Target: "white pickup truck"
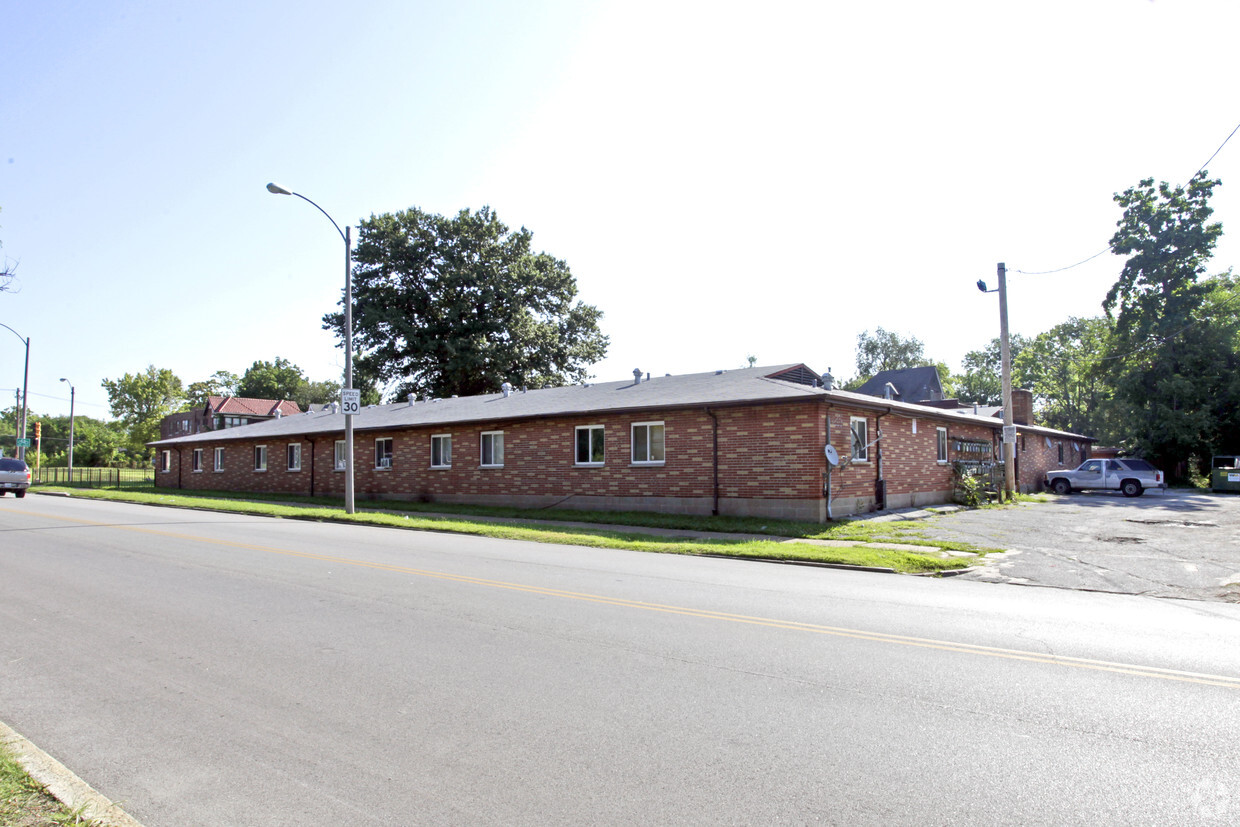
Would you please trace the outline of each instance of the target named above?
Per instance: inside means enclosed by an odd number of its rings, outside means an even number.
[[[32,476],[29,466],[23,461],[18,459],[0,457],[0,496],[10,490],[14,491],[16,497],[20,498],[24,497],[31,483]]]
[[[1046,472],[1044,484],[1058,494],[1067,494],[1075,490],[1098,489],[1118,490],[1128,497],[1140,496],[1146,488],[1166,489],[1164,474],[1144,460],[1133,458],[1114,459],[1089,459],[1074,470],[1059,470]]]

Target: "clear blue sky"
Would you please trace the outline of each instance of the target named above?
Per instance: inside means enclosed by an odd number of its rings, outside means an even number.
[[[1234,0],[1093,0],[1089,2],[556,2],[135,2],[9,3],[3,16],[5,59],[0,79],[0,254],[18,265],[17,293],[0,294],[0,320],[31,340],[30,390],[34,412],[68,413],[67,376],[77,387],[77,412],[107,418],[103,381],[156,364],[188,383],[283,356],[316,380],[339,378],[344,357],[319,320],[335,306],[343,279],[343,246],[328,222],[306,203],[265,192],[269,180],[311,197],[343,224],[412,206],[446,214],[490,204],[507,224],[531,229],[535,246],[569,262],[584,300],[601,308],[611,353],[592,370],[599,380],[742,366],[751,353],[763,364],[802,361],[843,378],[854,373],[856,336],[879,327],[923,340],[928,356],[953,364],[998,334],[997,298],[977,293],[976,279],[993,281],[997,261],[1030,272],[1064,267],[1105,249],[1119,214],[1111,195],[1148,177],[1183,183],[1240,123],[1234,43],[1240,12]],[[1062,274],[1010,277],[1012,330],[1033,336],[1070,316],[1094,316],[1121,263],[1108,254]],[[1233,265],[1240,231],[1240,135],[1209,166],[1224,182],[1212,202],[1227,231],[1212,270]],[[24,355],[17,338],[0,328],[0,407],[12,406]]]

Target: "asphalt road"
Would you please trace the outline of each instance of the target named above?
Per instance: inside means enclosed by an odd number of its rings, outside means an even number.
[[[998,582],[1163,597],[1240,602],[1240,496],[1181,490],[1150,491],[1137,498],[1126,498],[1116,492],[1089,492],[1060,496],[1048,495],[1049,502],[999,510],[989,509],[963,511],[929,519],[922,525],[934,537],[965,540],[1009,552],[990,558],[983,569],[963,577]]]
[[[124,807],[147,826],[330,824],[1100,824],[1236,823],[1240,818],[1240,606],[1170,600],[556,546],[34,497],[0,501],[0,717]]]

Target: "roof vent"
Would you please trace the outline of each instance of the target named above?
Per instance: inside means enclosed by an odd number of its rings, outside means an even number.
[[[278,419],[282,418],[284,412],[280,409],[278,407],[275,411],[275,418]]]
[[[512,394],[513,387],[511,383],[505,382],[501,386],[501,392],[504,398],[508,397]]]
[[[635,384],[640,384],[642,380],[643,372],[641,369],[634,369],[632,372],[635,380]]]
[[[416,394],[411,393],[407,395],[407,402],[410,407],[414,406],[416,399]]]
[[[826,391],[834,390],[834,378],[829,367],[827,372],[821,375],[822,386]]]
[[[715,375],[722,375],[727,372],[726,371],[722,369],[715,371]]]
[[[899,395],[897,390],[891,382],[887,382],[884,387],[884,399],[893,400]]]

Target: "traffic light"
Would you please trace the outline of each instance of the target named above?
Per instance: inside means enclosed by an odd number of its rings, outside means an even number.
[[[34,422],[34,435],[36,440],[41,439],[41,422]]]

